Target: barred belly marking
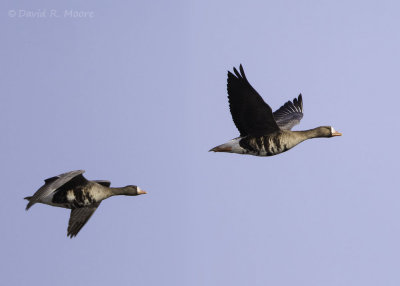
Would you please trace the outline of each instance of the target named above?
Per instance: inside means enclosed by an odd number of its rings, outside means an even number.
[[[239,142],[240,146],[245,150],[247,154],[259,156],[272,156],[284,152],[288,150],[287,145],[283,143],[282,134],[273,134],[274,136],[267,135],[263,136],[249,136],[241,138]]]

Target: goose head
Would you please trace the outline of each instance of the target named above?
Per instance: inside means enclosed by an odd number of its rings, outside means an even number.
[[[343,134],[339,132],[338,132],[331,126],[322,126],[314,129],[310,130],[312,135],[310,138],[319,137],[329,137],[340,136]]]
[[[145,194],[147,194],[147,192],[143,190],[139,187],[134,185],[128,185],[123,188],[124,192],[124,195],[131,196],[135,196]]]

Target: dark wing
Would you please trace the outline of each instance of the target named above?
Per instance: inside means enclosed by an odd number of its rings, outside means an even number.
[[[303,106],[302,95],[300,94],[297,99],[295,98],[291,101],[286,102],[286,103],[273,113],[273,115],[279,127],[284,130],[291,130],[295,125],[299,124],[301,120],[303,117]]]
[[[28,197],[29,201],[27,205],[26,210],[28,210],[33,204],[37,203],[40,199],[45,197],[49,195],[65,184],[69,182],[73,179],[76,178],[75,180],[87,180],[81,175],[86,171],[82,170],[77,170],[75,171],[67,172],[51,178],[46,179],[44,185],[36,191],[36,192],[32,197]]]
[[[275,132],[280,130],[273,116],[271,107],[266,103],[264,101],[254,88],[249,83],[245,75],[242,65],[240,65],[240,73],[234,68],[235,75],[228,71],[228,83],[227,88],[231,114],[234,122],[240,133],[241,137],[248,135],[260,136]]]
[[[71,212],[70,217],[68,225],[67,235],[71,238],[77,235],[78,233],[87,222],[100,204],[99,202],[96,206],[86,207],[76,208],[71,210]]]
[[[93,180],[93,182],[95,182],[101,185],[108,187],[110,187],[111,183],[110,181],[104,180]]]

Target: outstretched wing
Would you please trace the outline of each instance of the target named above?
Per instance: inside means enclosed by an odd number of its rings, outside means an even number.
[[[81,176],[83,180],[87,180],[81,175],[86,171],[82,170],[75,170],[77,171],[73,171],[61,174],[57,176],[46,179],[44,185],[36,191],[36,193],[31,197],[26,197],[30,201],[29,202],[26,207],[27,211],[31,206],[39,201],[43,198],[46,197],[59,188],[70,181],[74,178],[80,175]]]
[[[242,65],[240,65],[240,73],[234,68],[235,75],[228,71],[228,82],[227,86],[230,109],[233,120],[240,133],[241,137],[248,135],[259,136],[275,132],[280,130],[273,116],[271,107],[265,102],[254,88],[249,83],[245,75]]]
[[[78,233],[87,222],[100,204],[99,202],[96,206],[86,207],[76,208],[71,210],[70,218],[69,220],[67,234],[70,238],[72,238],[78,234]]]
[[[291,101],[286,102],[286,103],[273,113],[273,115],[279,127],[284,130],[291,130],[295,125],[299,124],[301,120],[303,117],[303,106],[302,95],[300,94],[297,99],[295,98]]]

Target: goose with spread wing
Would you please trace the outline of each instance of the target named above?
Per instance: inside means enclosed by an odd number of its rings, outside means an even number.
[[[137,186],[129,185],[124,187],[116,188],[110,187],[111,181],[99,180],[88,181],[83,175],[84,170],[77,170],[65,173],[46,179],[44,185],[38,189],[34,195],[24,198],[29,201],[26,207],[27,210],[36,203],[40,203],[71,209],[70,219],[68,225],[67,236],[72,237],[76,236],[97,209],[102,201],[112,196],[119,195],[135,196],[147,193]]]
[[[302,131],[291,131],[292,128],[299,123],[303,116],[303,102],[301,94],[292,101],[289,101],[273,113],[271,108],[251,85],[247,79],[242,65],[239,66],[240,74],[234,67],[234,74],[228,71],[228,82],[227,86],[230,111],[234,122],[241,136],[226,143],[213,148],[209,151],[220,152],[224,152],[253,155],[258,156],[271,156],[279,154],[288,150],[307,139],[325,137],[341,136],[342,134],[338,132],[331,126],[323,126],[308,130]]]

